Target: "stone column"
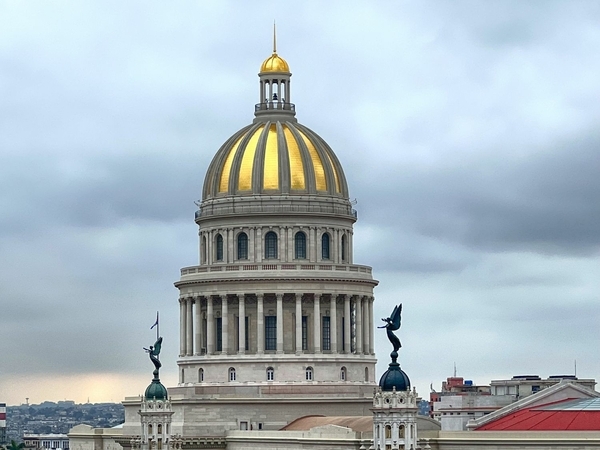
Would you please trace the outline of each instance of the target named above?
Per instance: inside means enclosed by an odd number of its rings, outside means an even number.
[[[255,254],[256,250],[255,245],[255,238],[256,232],[254,228],[253,227],[243,231],[247,231],[248,239],[248,262],[256,262],[256,258]],[[237,251],[237,240],[236,242],[236,253]]]
[[[277,341],[276,348],[277,353],[283,353],[283,341],[284,337],[283,328],[283,294],[276,294],[277,302],[277,316],[276,323],[277,331],[276,329],[277,336],[276,334]]]
[[[315,262],[314,255],[313,256],[314,232],[315,227],[307,227],[309,228],[305,230],[306,240],[306,257],[307,261],[312,263]]]
[[[212,230],[208,232],[207,243],[208,250],[207,253],[207,264],[212,264],[214,259],[213,248],[214,231]]]
[[[221,305],[222,328],[222,354],[229,354],[229,348],[228,317],[228,297],[226,293],[225,295],[221,296],[221,301],[222,307]]]
[[[331,294],[330,303],[330,347],[331,353],[338,353],[337,340],[337,294]]]
[[[191,296],[186,299],[186,310],[187,308],[186,315],[186,356],[193,356],[193,300]]]
[[[195,350],[194,355],[201,355],[202,341],[202,336],[203,332],[202,328],[201,309],[201,298],[197,295],[194,300],[195,304]]]
[[[264,323],[263,300],[263,294],[257,294],[257,354],[264,354]]]
[[[295,326],[296,348],[296,354],[302,354],[302,295],[295,294],[295,301],[296,311]]]
[[[350,298],[348,295],[344,295],[344,352],[348,354],[351,353],[351,315]]]
[[[339,234],[337,229],[332,229],[331,231],[330,250],[330,259],[333,264],[337,264],[339,261],[339,244],[338,240],[339,238]]]
[[[314,333],[314,353],[321,353],[321,328],[320,305],[320,299],[318,294],[314,294],[314,319],[313,323]]]
[[[365,354],[369,354],[370,348],[370,337],[371,319],[369,315],[369,298],[365,296],[363,298],[363,351]]]
[[[291,227],[287,227],[286,229],[287,237],[286,235],[287,243],[287,262],[294,262],[294,253],[293,230]]]
[[[277,255],[277,259],[283,262],[285,262],[285,237],[284,239],[285,231],[285,227],[279,227],[277,231],[277,246],[278,250]]]
[[[207,355],[213,354],[215,349],[214,343],[215,339],[214,322],[214,300],[212,296],[208,296],[207,299]]]
[[[244,294],[238,294],[239,310],[239,353],[244,355],[245,351],[245,343],[246,339],[245,328],[245,299]]]
[[[233,243],[234,239],[234,229],[232,228],[228,228],[227,231],[227,242],[226,247],[227,251],[226,255],[226,262],[230,264],[234,262],[234,247]]]
[[[375,354],[374,349],[374,326],[375,328],[374,322],[373,307],[374,301],[374,297],[370,297],[369,300],[369,316],[371,321],[370,334],[370,343],[369,352],[372,356],[373,355]]]
[[[185,356],[186,352],[186,307],[184,298],[179,298],[180,308],[180,352],[179,356]]]
[[[360,296],[355,296],[356,325],[356,343],[355,354],[362,354],[363,344],[363,338],[362,334],[363,329],[362,306],[362,300]]]
[[[255,239],[255,247],[256,245],[255,252],[255,259],[258,263],[262,262],[263,258],[263,246],[262,244],[263,240],[262,231],[262,227],[258,227],[256,228]]]

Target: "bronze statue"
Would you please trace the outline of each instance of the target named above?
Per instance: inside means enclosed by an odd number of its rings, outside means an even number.
[[[391,355],[394,361],[397,357],[397,353],[401,345],[399,338],[392,332],[399,329],[401,325],[401,318],[402,304],[398,304],[394,309],[390,317],[386,318],[382,318],[382,321],[386,322],[386,325],[377,328],[386,328],[388,338],[390,341],[394,349]]]
[[[147,348],[144,347],[144,350],[148,353],[151,360],[155,367],[155,370],[158,374],[158,371],[162,365],[158,358],[161,350],[161,346],[163,338],[159,336],[154,345]]]

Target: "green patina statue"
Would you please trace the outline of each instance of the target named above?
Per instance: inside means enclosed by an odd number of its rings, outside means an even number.
[[[402,304],[398,304],[394,309],[390,317],[381,319],[387,324],[379,328],[386,328],[388,338],[393,347],[393,351],[391,355],[394,362],[395,362],[398,355],[398,351],[401,346],[400,339],[392,332],[399,329],[401,324],[401,318]]]
[[[155,372],[158,373],[158,371],[162,365],[158,357],[160,353],[163,338],[159,337],[153,346],[148,347],[143,349],[148,353],[151,360],[155,367]]]

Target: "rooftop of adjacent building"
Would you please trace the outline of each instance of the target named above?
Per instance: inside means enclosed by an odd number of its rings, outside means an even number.
[[[567,399],[529,408],[522,409],[481,427],[477,431],[562,431],[568,430],[587,431],[600,431],[600,398]]]

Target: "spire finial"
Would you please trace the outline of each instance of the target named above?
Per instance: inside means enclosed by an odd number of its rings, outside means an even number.
[[[273,54],[276,54],[276,24],[274,19],[273,30]]]

